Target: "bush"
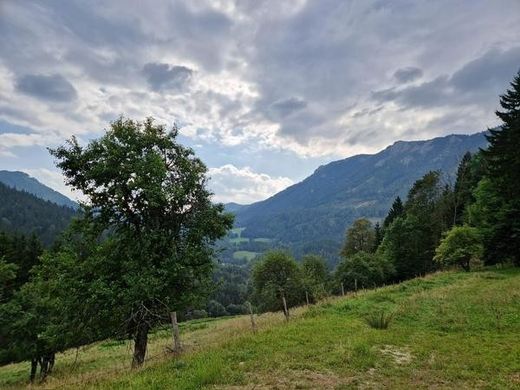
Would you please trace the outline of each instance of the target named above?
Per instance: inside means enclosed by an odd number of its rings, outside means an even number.
[[[247,314],[249,311],[247,306],[243,304],[230,304],[226,307],[226,311],[231,315],[236,315]]]
[[[225,308],[222,304],[214,300],[210,300],[207,306],[207,311],[210,317],[219,317],[228,315],[228,313]]]
[[[480,234],[478,228],[466,226],[456,226],[449,230],[441,241],[435,252],[434,260],[442,265],[457,265],[468,271],[473,267],[480,265],[484,249],[482,243]]]

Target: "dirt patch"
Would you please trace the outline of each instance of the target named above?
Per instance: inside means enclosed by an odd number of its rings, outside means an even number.
[[[389,345],[384,345],[379,351],[384,355],[389,356],[393,359],[396,364],[401,365],[407,365],[412,361],[413,357],[411,353],[408,348]]]

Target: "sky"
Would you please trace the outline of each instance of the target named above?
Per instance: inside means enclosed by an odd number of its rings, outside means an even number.
[[[358,0],[231,1],[43,0],[0,0],[0,169],[24,171],[69,196],[77,198],[65,185],[47,150],[76,135],[83,144],[100,136],[120,114],[140,121],[149,116],[168,126],[180,126],[180,142],[193,148],[206,164],[215,201],[249,203],[264,199],[311,174],[320,164],[362,153],[374,153],[399,140],[427,139],[453,133],[473,133],[498,125],[494,113],[498,106],[498,99],[520,67],[520,0]]]

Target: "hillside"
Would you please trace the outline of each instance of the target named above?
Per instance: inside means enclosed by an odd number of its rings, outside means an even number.
[[[23,172],[0,170],[0,182],[8,186],[18,190],[27,192],[41,199],[52,202],[61,206],[66,206],[77,210],[78,204],[62,194],[48,187],[41,183],[36,179]]]
[[[472,135],[450,135],[425,141],[397,142],[377,154],[354,156],[319,167],[311,176],[263,201],[252,204],[245,208],[236,210],[236,226],[245,228],[243,237],[264,237],[279,240],[293,247],[300,248],[304,245],[311,250],[327,248],[337,251],[338,243],[342,240],[345,229],[357,218],[366,217],[376,220],[384,217],[396,196],[405,197],[413,182],[430,170],[441,170],[446,176],[446,180],[452,180],[461,157],[468,151],[475,151],[487,144],[483,132]]]
[[[48,245],[52,243],[58,234],[66,228],[75,213],[74,209],[64,206],[60,206],[52,202],[43,200],[27,192],[17,190],[0,183],[0,230],[4,230],[10,232],[16,232],[26,234],[34,234],[40,238],[44,244]]]
[[[292,311],[292,319],[286,324],[281,313],[269,313],[257,316],[258,334],[251,333],[249,316],[218,320],[206,319],[183,323],[181,329],[185,350],[184,354],[174,358],[164,351],[171,343],[171,331],[166,328],[153,333],[146,368],[140,371],[129,372],[130,351],[129,342],[106,341],[57,355],[55,371],[44,388],[86,388],[109,389],[148,388],[174,389],[229,388],[285,388],[289,389],[306,388],[338,389],[345,388],[512,388],[520,385],[520,347],[517,342],[520,326],[520,271],[516,269],[488,269],[480,272],[443,272],[396,285],[330,299],[308,308],[304,307]],[[27,376],[28,362],[0,367],[0,387],[13,389],[23,386]],[[383,312],[394,314],[388,329],[373,329],[365,322],[365,318]]]

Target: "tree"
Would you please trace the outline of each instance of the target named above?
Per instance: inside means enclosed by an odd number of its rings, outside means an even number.
[[[357,287],[365,288],[380,285],[392,277],[394,271],[392,264],[378,254],[361,251],[351,256],[343,258],[337,267],[335,274],[335,278],[338,283],[342,283],[348,290],[353,290]]]
[[[397,217],[401,216],[404,212],[404,207],[400,197],[398,196],[397,196],[392,205],[383,223],[383,228],[387,228]]]
[[[478,264],[482,258],[483,250],[482,241],[478,229],[465,225],[463,226],[455,226],[447,232],[436,249],[435,261],[442,265],[458,265],[468,272],[472,264]]]
[[[326,262],[321,256],[313,255],[307,255],[303,257],[301,267],[304,287],[311,299],[315,302],[326,295],[326,288],[329,277],[329,274]]]
[[[283,309],[282,296],[286,299],[288,305],[293,306],[303,302],[304,295],[300,270],[297,263],[291,255],[286,252],[279,250],[266,252],[254,266],[252,272],[253,297],[255,302],[260,309],[266,311],[272,311]]]
[[[142,122],[121,118],[112,123],[105,135],[83,147],[74,137],[65,145],[51,151],[66,178],[67,183],[84,194],[88,200],[82,205],[84,215],[81,225],[85,230],[95,233],[102,244],[100,251],[95,253],[96,267],[88,283],[92,290],[97,286],[103,291],[95,296],[104,300],[96,303],[93,297],[89,301],[92,306],[99,305],[112,314],[110,324],[115,332],[124,327],[135,343],[132,366],[140,366],[144,362],[149,330],[156,324],[166,320],[169,311],[179,311],[198,300],[206,291],[213,267],[214,241],[223,236],[232,225],[232,215],[224,213],[224,206],[212,204],[206,185],[206,167],[189,148],[184,147],[177,142],[177,128],[167,131],[163,125],[155,125],[151,117]],[[94,319],[102,319],[94,312]]]
[[[500,98],[501,111],[495,112],[502,122],[500,127],[489,130],[487,137],[490,146],[482,152],[486,162],[487,171],[486,176],[490,184],[489,190],[494,192],[493,197],[498,201],[486,211],[494,215],[483,218],[489,221],[494,220],[493,225],[487,228],[489,235],[485,241],[486,259],[496,258],[497,259],[512,260],[516,265],[520,265],[520,157],[519,153],[520,147],[520,70],[511,83],[511,87]]]
[[[346,235],[345,243],[341,252],[341,256],[347,257],[352,255],[361,251],[370,252],[374,250],[375,234],[372,224],[368,219],[363,218],[355,221],[351,227],[347,230]]]

